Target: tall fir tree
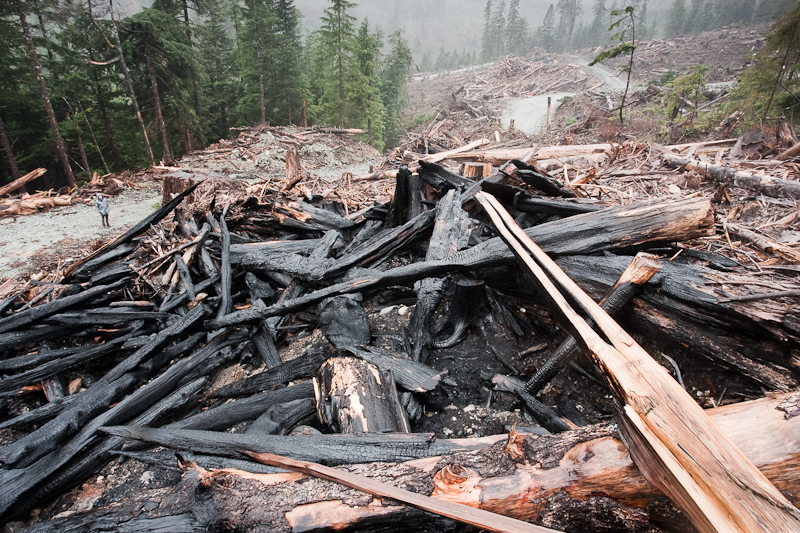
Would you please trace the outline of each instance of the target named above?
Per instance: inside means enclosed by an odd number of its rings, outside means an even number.
[[[685,0],[675,0],[669,12],[666,28],[666,33],[668,37],[675,37],[682,34],[685,26],[686,12]]]
[[[493,7],[492,0],[487,0],[487,1],[484,11],[484,25],[482,39],[482,50],[481,55],[484,62],[490,61],[493,57],[491,32],[492,26]]]
[[[294,123],[299,120],[303,103],[308,97],[308,81],[304,70],[301,65],[302,51],[302,44],[300,36],[300,20],[301,14],[294,4],[294,0],[276,0],[275,5],[276,27],[276,76],[273,90],[275,98],[274,118],[279,124],[287,124]]]
[[[590,29],[591,38],[594,45],[602,45],[608,41],[608,35],[607,31],[608,23],[608,11],[606,7],[606,0],[596,0],[593,9],[593,20]]]
[[[697,33],[701,31],[702,14],[705,6],[704,3],[705,0],[691,0],[691,4],[688,10],[688,15],[685,20],[683,32],[687,34]]]
[[[197,27],[195,34],[198,39],[198,48],[203,69],[207,76],[203,89],[202,112],[205,119],[205,131],[208,141],[214,141],[228,136],[230,127],[235,125],[233,108],[235,104],[236,92],[240,84],[236,82],[235,53],[234,42],[225,27],[225,21],[219,11],[213,16],[209,16]]]
[[[538,32],[537,44],[549,51],[556,51],[558,44],[556,37],[556,17],[554,5],[550,4]]]
[[[397,30],[389,36],[388,43],[389,52],[384,61],[381,74],[381,95],[386,113],[385,124],[385,138],[387,146],[396,146],[400,140],[400,115],[403,104],[404,87],[410,78],[413,61],[411,50],[402,34],[402,30]]]
[[[319,104],[323,120],[329,123],[337,124],[340,128],[344,128],[349,86],[357,75],[353,58],[355,33],[354,26],[355,18],[349,12],[357,5],[346,0],[331,0],[331,4],[325,11],[322,21],[322,26],[319,31],[320,35],[321,52],[325,61],[322,72],[324,84],[323,93],[320,98]]]
[[[505,0],[500,0],[496,8],[492,18],[492,22],[490,28],[491,56],[492,58],[496,58],[505,54],[505,38],[506,22],[505,11],[506,5]]]
[[[379,32],[370,32],[368,20],[364,19],[357,32],[354,44],[354,58],[357,67],[354,72],[354,76],[349,85],[349,90],[347,95],[349,103],[348,110],[347,124],[367,130],[367,142],[380,150],[384,146],[385,110],[380,93],[380,81],[378,77],[378,69],[380,50],[383,45]]]

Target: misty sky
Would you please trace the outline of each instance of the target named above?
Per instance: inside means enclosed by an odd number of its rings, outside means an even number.
[[[360,0],[352,13],[361,21],[368,16],[371,28],[380,27],[386,35],[401,27],[418,61],[423,52],[427,51],[435,57],[442,48],[449,51],[471,52],[480,50],[486,0]],[[302,24],[309,31],[318,29],[320,17],[329,4],[329,0],[295,0],[295,4],[303,15]],[[538,29],[550,4],[555,4],[557,0],[520,0],[520,14],[527,19],[532,30]],[[150,4],[152,0],[115,0],[115,4],[128,15]],[[648,9],[651,18],[661,16],[668,9],[667,2],[650,2]],[[583,18],[591,21],[594,0],[583,0]],[[493,0],[495,6],[500,0]]]

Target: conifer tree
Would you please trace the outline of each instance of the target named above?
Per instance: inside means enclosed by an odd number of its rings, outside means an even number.
[[[675,37],[683,33],[683,30],[685,25],[686,13],[685,0],[675,0],[669,12],[666,31],[668,37]]]
[[[557,9],[559,13],[558,38],[560,51],[565,51],[572,42],[576,23],[581,13],[581,6],[577,0],[558,0]]]
[[[276,27],[276,76],[274,89],[276,111],[275,118],[279,123],[290,124],[299,118],[302,102],[308,98],[308,83],[305,73],[301,67],[302,46],[300,38],[300,13],[294,4],[294,0],[276,0],[275,5]]]
[[[492,8],[492,0],[487,0],[484,12],[484,26],[482,40],[482,60],[485,62],[493,59],[492,53],[492,39],[491,34],[493,9]],[[444,51],[443,46],[440,55],[441,56]]]
[[[556,41],[556,18],[554,5],[550,4],[542,23],[538,31],[538,44],[549,51],[556,51],[558,44]]]
[[[241,20],[241,26],[237,36],[239,43],[238,48],[239,54],[237,64],[241,73],[245,92],[237,107],[238,111],[247,123],[254,120],[253,108],[257,101],[260,120],[261,124],[266,124],[269,119],[267,111],[267,92],[270,81],[270,74],[274,71],[275,57],[275,40],[274,27],[276,22],[272,4],[272,0],[245,0]]]
[[[590,30],[592,44],[596,45],[600,45],[607,42],[607,28],[608,24],[607,20],[608,12],[606,8],[606,0],[595,0],[593,11],[593,21]]]
[[[505,0],[500,0],[494,13],[490,27],[491,57],[493,59],[505,54],[505,43],[504,32],[506,28],[505,8],[506,6]]]
[[[386,114],[385,138],[387,146],[394,146],[400,141],[400,129],[399,120],[403,102],[404,87],[410,78],[413,61],[411,51],[402,34],[402,30],[397,30],[388,37],[389,52],[384,62],[381,74],[381,94]]]
[[[23,32],[31,64],[38,84],[43,105],[56,146],[59,158],[61,162],[68,184],[72,187],[76,187],[76,181],[69,160],[50,99],[48,90],[31,32],[30,27],[27,21],[26,8],[23,4],[22,0],[16,0],[17,9],[21,27]]]
[[[210,139],[218,139],[226,137],[229,133],[229,127],[234,125],[233,120],[233,109],[238,88],[240,84],[235,82],[237,73],[234,65],[235,61],[234,44],[224,25],[224,21],[221,16],[210,16],[197,28],[196,35],[199,41],[198,47],[203,65],[203,69],[207,74],[207,80],[204,88],[203,113],[206,118],[205,130]]]
[[[702,15],[704,7],[704,0],[691,0],[691,6],[688,11],[688,15],[686,18],[684,26],[683,33],[690,34],[702,31],[700,28],[701,27]]]
[[[380,150],[383,146],[384,140],[383,136],[384,130],[385,109],[380,94],[380,82],[378,78],[378,67],[380,50],[383,44],[378,33],[370,32],[368,20],[364,19],[355,37],[354,56],[357,67],[354,71],[354,76],[349,85],[348,98],[350,105],[348,109],[348,124],[367,130],[367,142]]]
[[[320,37],[321,51],[325,60],[323,75],[325,83],[324,91],[320,102],[323,117],[328,120],[334,119],[340,128],[344,128],[348,85],[354,76],[354,69],[353,58],[355,33],[354,26],[355,19],[349,12],[357,5],[346,0],[331,0],[331,5],[325,10],[320,31]]]
[[[698,31],[706,31],[715,27],[716,9],[716,0],[705,0],[698,24]]]

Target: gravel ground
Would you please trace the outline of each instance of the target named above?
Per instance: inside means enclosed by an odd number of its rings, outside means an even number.
[[[117,196],[109,198],[111,227],[102,228],[100,216],[95,209],[93,203],[79,204],[52,209],[39,213],[14,218],[10,217],[0,219],[0,283],[8,278],[26,276],[43,269],[54,268],[60,258],[66,264],[92,250],[94,240],[100,239],[104,243],[123,233],[160,206],[161,196],[158,182],[144,183],[141,189],[126,189]]]

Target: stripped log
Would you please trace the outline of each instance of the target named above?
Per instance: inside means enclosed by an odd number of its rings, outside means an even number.
[[[0,187],[0,197],[1,197],[20,188],[29,182],[41,176],[46,172],[46,168],[38,168],[13,181],[6,185]]]
[[[724,166],[708,163],[669,153],[664,153],[663,158],[666,165],[675,168],[682,168],[688,171],[692,170],[710,179],[726,183],[732,186],[739,187],[769,196],[778,198],[782,197],[800,199],[800,182],[767,176],[761,176]]]

